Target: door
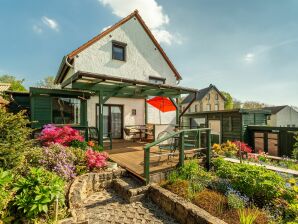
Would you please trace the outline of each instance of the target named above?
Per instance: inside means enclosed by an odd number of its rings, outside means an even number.
[[[111,133],[113,138],[119,139],[123,137],[123,106],[121,105],[104,105],[103,108],[103,131],[104,137],[108,137],[108,134]],[[96,110],[96,114],[97,118],[98,118],[99,107],[97,104]],[[97,128],[98,126],[98,119],[97,120]]]

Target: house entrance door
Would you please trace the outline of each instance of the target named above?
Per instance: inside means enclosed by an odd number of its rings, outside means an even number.
[[[103,108],[103,125],[104,127],[103,131],[104,137],[108,137],[109,132],[110,133],[112,134],[112,138],[120,139],[123,138],[123,106],[121,105],[104,105]],[[96,114],[98,118],[99,106],[97,106],[97,107]],[[98,124],[97,122],[97,126],[98,128]]]

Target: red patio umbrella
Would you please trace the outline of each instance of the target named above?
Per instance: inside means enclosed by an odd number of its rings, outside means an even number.
[[[175,111],[176,109],[175,105],[166,97],[158,96],[151,99],[147,100],[147,104],[148,103],[159,110],[163,112]]]

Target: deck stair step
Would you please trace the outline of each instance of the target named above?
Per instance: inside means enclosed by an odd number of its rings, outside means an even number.
[[[146,196],[146,193],[148,189],[148,186],[144,186],[142,182],[137,179],[133,177],[121,177],[123,178],[115,179],[113,182],[113,188],[122,198],[130,203],[137,201]]]

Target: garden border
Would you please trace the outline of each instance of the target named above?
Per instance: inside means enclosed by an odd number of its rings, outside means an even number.
[[[161,187],[156,184],[151,184],[149,188],[148,194],[150,199],[156,204],[160,207],[169,215],[173,217],[177,220],[182,224],[228,224],[220,219],[212,215],[203,209],[197,206],[183,198]]]

